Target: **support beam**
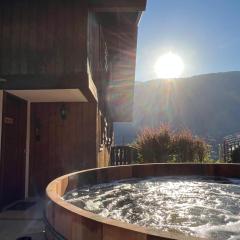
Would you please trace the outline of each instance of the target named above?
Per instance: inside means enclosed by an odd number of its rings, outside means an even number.
[[[91,10],[97,12],[131,12],[144,11],[146,8],[146,4],[147,0],[91,0],[89,4],[90,11]]]

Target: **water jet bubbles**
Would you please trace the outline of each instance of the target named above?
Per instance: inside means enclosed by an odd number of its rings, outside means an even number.
[[[71,193],[66,194],[64,197],[68,202],[92,212],[97,213],[101,216],[119,220],[125,222],[162,230],[167,230],[173,232],[181,232],[200,237],[212,238],[220,240],[240,240],[240,182],[235,180],[233,184],[229,179],[215,179],[199,177],[156,177],[158,178],[139,179],[97,185],[90,188],[90,191],[83,191],[80,189]],[[82,202],[86,203],[83,206]]]

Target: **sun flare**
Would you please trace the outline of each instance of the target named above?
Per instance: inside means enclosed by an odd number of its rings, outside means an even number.
[[[158,58],[154,66],[155,74],[156,72],[157,77],[167,79],[177,78],[180,77],[184,69],[184,65],[183,61],[180,56],[171,52],[168,53],[163,55]]]

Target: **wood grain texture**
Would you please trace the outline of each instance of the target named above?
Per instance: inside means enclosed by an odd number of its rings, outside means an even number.
[[[71,0],[67,1],[63,0],[58,1],[54,0],[47,1],[27,0],[2,0],[0,3],[1,12],[0,17],[0,27],[1,31],[0,38],[0,50],[1,54],[0,63],[0,75],[6,75],[11,74],[15,75],[26,74],[52,74],[77,73],[84,70],[86,72],[87,53],[86,49],[87,39],[87,6],[86,1],[81,1]]]
[[[1,149],[0,172],[0,208],[5,205],[9,204],[15,201],[23,199],[24,198],[25,170],[25,161],[26,139],[26,129],[27,107],[27,103],[23,100],[16,97],[10,94],[4,92],[3,101],[3,117],[2,134]]]
[[[0,89],[27,89],[80,88],[89,101],[99,102],[99,108],[106,113],[109,106],[114,105],[107,114],[117,121],[131,121],[131,117],[133,97],[133,86],[136,54],[137,18],[138,14],[145,9],[146,0],[135,1],[115,1],[109,0],[105,1],[69,0],[0,0],[0,77],[6,79],[6,82],[0,82]],[[109,12],[95,12],[98,8],[112,10]],[[91,74],[88,73],[88,65],[90,66]]]
[[[92,103],[64,103],[64,105],[61,103],[31,103],[31,132],[30,155],[30,174],[31,192],[43,192],[48,183],[49,182],[58,176],[82,169],[92,168],[97,166],[96,124],[96,117],[97,111],[96,104]],[[66,110],[66,119],[61,119],[60,112],[63,105]]]

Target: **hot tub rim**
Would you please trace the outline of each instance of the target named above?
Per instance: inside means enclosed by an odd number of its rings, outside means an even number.
[[[67,179],[72,176],[81,174],[86,173],[98,171],[104,171],[104,169],[119,168],[131,168],[140,166],[159,165],[180,165],[178,166],[185,165],[192,165],[197,166],[195,165],[204,166],[209,165],[213,166],[218,165],[218,166],[223,165],[235,165],[240,166],[240,164],[234,163],[212,163],[214,164],[206,163],[147,163],[145,164],[133,164],[127,165],[111,166],[99,168],[95,168],[78,171],[73,172],[59,177],[55,179],[49,183],[46,189],[46,194],[48,198],[54,203],[68,211],[72,213],[99,223],[108,225],[119,228],[136,232],[153,236],[160,237],[168,239],[185,240],[201,240],[205,239],[200,237],[196,237],[179,232],[180,233],[173,233],[156,229],[149,228],[136,225],[104,217],[82,209],[73,205],[73,204],[69,203],[64,200],[60,194],[58,194],[56,190],[58,183]],[[121,179],[126,179],[125,177]]]

